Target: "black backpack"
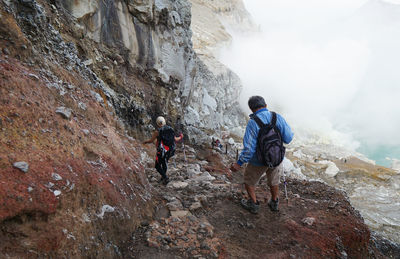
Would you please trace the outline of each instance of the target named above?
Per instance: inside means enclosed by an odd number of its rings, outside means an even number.
[[[265,124],[255,115],[252,117],[256,122],[260,128],[258,135],[257,140],[256,154],[259,161],[263,164],[271,168],[278,166],[282,162],[284,158],[285,153],[285,149],[280,132],[276,125],[277,116],[275,112],[272,112],[272,120],[270,124]]]
[[[173,129],[170,126],[166,125],[167,126],[163,126],[159,131],[159,148],[165,149],[161,151],[166,154],[167,159],[173,156],[175,151],[175,133]]]

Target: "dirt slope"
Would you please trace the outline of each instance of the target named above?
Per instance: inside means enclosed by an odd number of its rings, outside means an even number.
[[[261,203],[260,214],[254,215],[241,208],[239,202],[241,198],[246,197],[241,185],[241,173],[234,174],[231,182],[226,176],[227,168],[223,166],[231,159],[215,151],[209,154],[207,162],[193,160],[189,164],[184,162],[182,151],[177,153],[177,169],[170,165],[170,176],[172,180],[166,187],[156,182],[158,174],[149,168],[148,178],[164,198],[166,210],[160,210],[159,218],[140,227],[132,236],[130,249],[125,254],[127,258],[395,258],[393,254],[386,256],[379,252],[370,239],[370,233],[359,213],[352,208],[345,194],[322,183],[292,180],[287,181],[288,200],[285,199],[284,186],[282,182],[280,191],[281,203],[279,212],[271,212],[266,203],[270,196],[264,181],[257,187],[257,196]],[[211,175],[216,178],[207,182],[193,183],[179,189],[175,183],[183,181],[190,182],[200,176],[189,176],[194,163],[201,163],[200,171],[215,169]],[[192,206],[199,200],[201,206]]]

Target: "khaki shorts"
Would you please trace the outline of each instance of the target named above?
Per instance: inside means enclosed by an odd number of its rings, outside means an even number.
[[[279,185],[280,181],[280,176],[283,172],[283,167],[282,162],[281,164],[274,168],[270,168],[266,166],[256,166],[251,164],[247,164],[244,174],[244,183],[251,186],[255,186],[258,182],[263,174],[266,173],[268,186],[274,186]]]

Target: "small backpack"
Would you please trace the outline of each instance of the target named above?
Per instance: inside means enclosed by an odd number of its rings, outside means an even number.
[[[167,159],[173,156],[175,152],[175,133],[173,129],[169,126],[167,125],[162,127],[159,131],[159,150],[160,148],[164,157],[164,155],[168,158]]]
[[[255,115],[252,117],[256,122],[260,128],[258,135],[257,140],[256,154],[259,161],[263,164],[271,168],[278,166],[282,162],[284,158],[285,153],[285,149],[280,132],[276,125],[277,116],[275,112],[272,112],[272,120],[270,124],[265,124]]]

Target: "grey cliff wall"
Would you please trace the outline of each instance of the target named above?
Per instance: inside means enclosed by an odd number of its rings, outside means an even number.
[[[168,115],[173,123],[179,120],[184,123],[186,131],[191,141],[199,143],[209,140],[204,131],[213,131],[228,130],[239,135],[244,120],[239,108],[237,101],[241,86],[239,78],[231,71],[214,60],[206,60],[199,58],[192,44],[191,11],[192,6],[190,2],[184,0],[176,1],[158,0],[154,1],[148,0],[106,0],[102,1],[90,0],[68,0],[61,3],[76,20],[75,28],[82,31],[83,37],[87,37],[101,44],[120,50],[124,59],[136,69],[143,72],[156,84],[164,85],[168,90],[156,90],[151,93],[161,99],[158,108],[154,109],[138,97],[134,97],[136,105],[143,106],[140,110],[149,114],[140,116],[142,124],[149,124],[151,119],[158,113]]]

